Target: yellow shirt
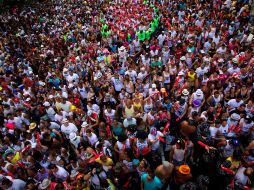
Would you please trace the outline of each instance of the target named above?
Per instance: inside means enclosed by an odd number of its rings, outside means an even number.
[[[112,166],[113,164],[113,162],[111,158],[107,158],[106,162],[102,162],[100,159],[100,157],[95,160],[97,163],[103,164],[101,165],[105,166]]]
[[[189,80],[193,82],[195,79],[195,77],[196,73],[190,74],[192,73],[188,72],[188,77],[191,79]]]

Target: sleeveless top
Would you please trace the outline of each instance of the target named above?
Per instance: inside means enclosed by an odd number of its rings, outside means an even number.
[[[153,104],[151,103],[149,104],[145,103],[144,108],[145,113],[149,113],[153,108]]]
[[[141,152],[144,148],[148,147],[148,144],[146,139],[144,142],[140,142],[138,138],[136,144],[138,150]]]
[[[133,117],[135,112],[134,110],[134,106],[132,104],[131,108],[127,108],[127,105],[125,108],[125,114],[127,118],[129,117]]]
[[[131,86],[129,82],[126,86],[126,92],[131,93],[133,93],[133,89],[132,91]]]
[[[221,100],[221,96],[219,95],[216,99],[214,95],[212,95],[212,100],[215,104],[216,106]]]
[[[190,74],[190,72],[188,72],[188,77],[189,77],[191,82],[194,82],[196,73]]]
[[[117,141],[117,146],[120,152],[124,152],[123,151],[130,148],[130,142],[128,138],[125,143],[126,144],[120,143],[122,142]]]
[[[174,144],[174,148],[173,146],[174,150],[173,159],[179,162],[184,160],[184,158],[185,150],[183,149],[177,149],[175,145]]]
[[[164,71],[163,75],[164,79],[164,84],[169,84],[170,82],[170,74],[169,73],[165,73]]]

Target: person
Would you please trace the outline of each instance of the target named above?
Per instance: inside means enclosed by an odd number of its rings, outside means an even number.
[[[15,179],[3,178],[1,181],[1,186],[3,189],[10,190],[20,190],[25,189],[26,184],[27,183],[20,179]]]
[[[174,165],[171,163],[167,161],[162,161],[162,164],[157,167],[155,171],[155,175],[160,179],[163,185],[163,186],[167,186],[168,185],[172,174],[174,169]]]
[[[234,187],[253,188],[252,170],[254,159],[254,132],[253,128],[254,104],[253,68],[254,62],[253,39],[254,29],[252,23],[251,1],[209,1],[205,0],[187,1],[168,0],[152,1],[129,1],[125,0],[109,1],[68,1],[26,2],[1,3],[0,26],[0,162],[2,179],[8,178],[0,188],[7,189],[17,182],[25,189],[53,188],[58,189],[141,189],[141,176],[148,174],[148,180],[144,177],[143,188],[150,183],[154,189],[214,189],[223,190]],[[149,167],[162,182],[154,182],[147,172]],[[174,168],[171,175],[165,170],[168,164],[162,161],[169,161],[169,171]],[[163,174],[171,176],[164,180]]]
[[[69,176],[68,172],[62,167],[59,166],[54,164],[50,164],[48,167],[50,173],[54,175],[58,181],[59,180],[61,182],[62,182],[66,181]]]
[[[156,176],[155,176],[153,171],[150,168],[145,175],[144,173],[141,177],[141,189],[144,190],[156,190],[160,189],[162,185],[160,179]]]

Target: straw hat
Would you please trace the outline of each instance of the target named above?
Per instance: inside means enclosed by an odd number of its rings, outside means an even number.
[[[44,179],[40,185],[39,184],[39,189],[43,189],[42,190],[46,189],[50,186],[51,182],[52,181],[48,179]]]
[[[186,96],[189,95],[189,91],[187,89],[183,89],[182,94]]]
[[[35,123],[31,123],[29,126],[29,130],[32,130],[36,128],[37,126],[37,124]]]

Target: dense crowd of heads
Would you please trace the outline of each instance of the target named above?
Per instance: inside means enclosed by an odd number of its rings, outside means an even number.
[[[20,7],[16,6],[0,14],[0,189],[7,190],[55,190],[160,190],[203,190],[250,189],[254,188],[254,107],[253,103],[254,91],[253,75],[254,59],[254,21],[251,10],[253,2],[245,0],[187,0],[131,0],[86,0],[51,0]]]

